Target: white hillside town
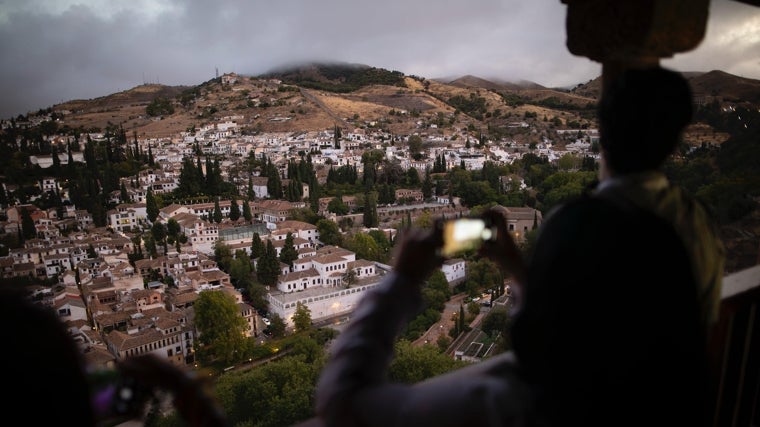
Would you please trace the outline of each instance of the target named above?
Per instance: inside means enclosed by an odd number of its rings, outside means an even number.
[[[34,298],[55,309],[94,363],[108,364],[121,357],[149,352],[163,355],[176,364],[193,364],[196,333],[193,324],[193,303],[201,292],[218,291],[233,295],[248,326],[247,336],[260,337],[274,314],[281,317],[288,328],[294,328],[293,315],[298,306],[308,307],[313,323],[349,315],[366,292],[378,285],[390,267],[347,247],[335,246],[302,213],[310,208],[342,234],[350,228],[365,236],[379,233],[392,242],[402,224],[424,223],[432,218],[469,215],[469,207],[439,178],[455,167],[474,172],[490,165],[508,165],[528,153],[557,163],[564,155],[597,157],[590,147],[599,139],[595,129],[574,129],[561,133],[566,151],[556,150],[548,138],[539,144],[521,144],[511,140],[477,140],[467,128],[454,128],[445,136],[421,121],[416,133],[395,136],[370,126],[344,130],[338,139],[333,128],[317,132],[243,134],[241,124],[250,119],[242,115],[224,117],[194,129],[166,138],[133,138],[134,151],[151,154],[153,163],[133,176],[119,178],[119,188],[107,196],[113,208],[102,214],[106,224],[97,227],[95,213],[76,206],[69,187],[51,172],[72,162],[78,167],[86,167],[86,157],[79,152],[69,157],[62,148],[57,157],[30,155],[27,161],[52,174],[39,182],[40,194],[57,194],[65,203],[61,208],[41,209],[30,201],[4,205],[5,219],[0,225],[7,234],[21,234],[27,217],[33,221],[35,236],[0,258],[0,279],[26,276],[44,280],[56,286],[40,287]],[[276,280],[266,288],[267,315],[259,314],[215,260],[215,248],[224,244],[233,256],[240,251],[251,257],[254,235],[273,246],[279,258],[289,244],[297,253],[291,264],[280,263]],[[299,164],[308,162],[320,187],[346,171],[361,180],[367,172],[367,157],[396,168],[405,177],[404,186],[373,186],[378,197],[374,225],[363,227],[367,194],[313,197],[308,179],[296,175]],[[216,175],[237,190],[237,197],[201,197],[175,202],[171,195],[185,184],[183,175],[193,166],[205,176]],[[541,211],[522,206],[505,208],[510,231],[519,239],[541,222]],[[440,267],[452,288],[466,279],[468,265],[463,259],[452,259]],[[527,188],[518,176],[496,176],[501,191]],[[60,148],[76,142],[71,136],[61,135],[51,138]],[[96,143],[108,140],[105,133],[88,133],[80,138]],[[172,237],[159,239],[150,232],[159,223]],[[439,171],[432,188],[426,190],[424,180],[434,169]],[[411,153],[409,138],[422,140],[425,149]],[[163,201],[153,221],[149,220],[155,199]],[[252,265],[257,268],[258,259],[252,256]],[[6,195],[14,189],[4,185]]]

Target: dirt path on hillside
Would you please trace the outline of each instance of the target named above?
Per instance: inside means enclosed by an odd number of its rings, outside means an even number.
[[[313,103],[332,118],[340,124],[338,125],[345,129],[353,129],[353,126],[344,120],[344,119],[334,112],[323,102],[316,96],[304,88],[300,88],[300,91],[303,97],[307,99]]]

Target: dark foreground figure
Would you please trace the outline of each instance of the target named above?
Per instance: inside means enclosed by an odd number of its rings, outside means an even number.
[[[516,289],[517,303],[511,335],[515,350],[417,384],[396,384],[386,381],[396,336],[421,307],[420,285],[442,261],[435,254],[441,238],[432,230],[411,230],[398,243],[395,269],[375,291],[363,298],[348,328],[339,336],[318,385],[316,413],[325,426],[685,426],[707,425],[709,417],[704,414],[706,324],[712,319],[713,299],[722,274],[721,251],[711,236],[691,235],[688,230],[711,230],[699,205],[680,197],[666,197],[677,193],[657,170],[675,148],[681,131],[691,118],[690,93],[679,75],[660,69],[625,72],[600,103],[603,160],[600,188],[554,209],[542,224],[532,257],[525,263],[507,230],[503,215],[491,210],[486,214],[498,227],[497,240],[482,247],[481,254],[492,259],[521,285]],[[667,102],[668,108],[650,108],[656,102]],[[631,112],[629,102],[644,102]],[[647,175],[660,185],[650,187]],[[695,251],[701,241],[705,251]]]

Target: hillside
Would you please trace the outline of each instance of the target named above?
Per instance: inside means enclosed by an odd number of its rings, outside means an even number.
[[[540,118],[562,117],[564,122],[584,120],[578,112],[562,110],[563,103],[585,105],[593,100],[545,88],[531,82],[512,83],[492,82],[470,76],[447,83],[356,64],[309,64],[275,71],[259,76],[230,75],[208,81],[193,87],[174,87],[159,85],[143,85],[104,97],[87,100],[74,100],[53,106],[52,110],[63,113],[63,125],[90,130],[103,129],[110,125],[121,125],[128,133],[146,137],[170,137],[193,127],[199,127],[231,115],[250,132],[292,132],[330,129],[337,124],[346,128],[374,126],[382,127],[395,134],[408,134],[418,130],[420,122],[437,123],[438,133],[445,134],[447,128],[493,129],[498,137],[499,129],[505,132],[510,124],[532,113]],[[152,117],[147,115],[146,109],[155,99],[169,99],[173,106],[173,113]],[[553,97],[559,99],[559,103],[543,105],[542,101]]]
[[[507,138],[540,142],[540,134],[570,125],[595,127],[595,105],[601,89],[601,77],[567,90],[547,88],[529,81],[510,82],[490,80],[470,75],[444,80],[412,76],[359,64],[339,64],[304,64],[276,70],[260,76],[227,75],[193,86],[144,85],[96,99],[68,101],[54,106],[52,110],[64,113],[63,125],[89,130],[104,129],[110,125],[122,126],[127,132],[141,137],[164,138],[217,121],[224,117],[233,117],[248,133],[316,131],[330,129],[337,125],[344,128],[377,127],[401,135],[419,132],[420,125],[431,133],[445,136],[457,128],[467,128],[478,134],[485,131],[492,139]],[[760,81],[742,78],[718,71],[686,74],[700,100],[715,98],[722,102],[746,102],[760,105]],[[726,136],[717,134],[697,123],[688,134],[687,141],[699,145],[708,136],[721,143]],[[150,117],[146,112],[148,105],[158,99],[168,100],[174,109],[171,114]],[[538,132],[524,133],[515,125],[529,118]]]

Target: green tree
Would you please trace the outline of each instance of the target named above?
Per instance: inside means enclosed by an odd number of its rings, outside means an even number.
[[[282,182],[278,171],[275,166],[272,165],[269,173],[267,183],[267,190],[268,194],[271,199],[281,199],[283,195]]]
[[[365,200],[363,216],[363,225],[366,227],[378,227],[377,200],[377,192],[372,191],[365,194]]]
[[[230,279],[239,287],[244,287],[240,285],[249,283],[251,275],[252,269],[251,261],[246,251],[238,248],[235,252],[234,258],[231,261],[229,268]]]
[[[273,245],[271,240],[267,240],[265,253],[257,260],[257,268],[256,268],[258,280],[264,285],[270,287],[275,285],[280,274],[280,264],[277,255],[276,250]]]
[[[467,280],[465,283],[465,289],[469,296],[474,297],[482,293],[483,289],[494,287],[499,285],[503,280],[501,273],[497,266],[491,261],[485,258],[481,258],[467,264]]]
[[[440,353],[435,346],[429,345],[418,347],[413,346],[411,342],[402,339],[397,341],[395,345],[394,358],[389,367],[389,381],[407,384],[413,384],[435,376],[441,375],[456,369],[466,366],[467,362],[456,360],[444,354]]]
[[[408,146],[410,154],[414,159],[419,159],[421,155],[422,147],[423,142],[421,137],[418,135],[413,135],[408,138]]]
[[[316,225],[318,231],[320,235],[319,240],[323,243],[327,245],[334,245],[338,246],[342,244],[342,234],[337,224],[333,221],[326,219],[320,219]]]
[[[130,203],[131,201],[131,197],[130,199],[129,194],[126,187],[125,181],[122,180],[120,186],[120,199],[122,203]]]
[[[33,239],[37,235],[35,223],[30,214],[29,209],[22,207],[17,209],[21,212],[21,225],[22,235],[25,240]]]
[[[296,332],[303,332],[308,331],[311,327],[311,312],[309,308],[305,305],[299,301],[292,317],[293,322],[294,326]]]
[[[354,285],[357,281],[357,276],[356,271],[352,268],[348,268],[342,277],[342,281],[345,285],[346,288],[349,288]]]
[[[342,197],[340,193],[329,202],[327,207],[328,211],[336,214],[337,215],[346,215],[349,211],[348,206],[343,202]]]
[[[565,171],[570,171],[579,169],[581,165],[582,160],[577,155],[570,153],[566,153],[557,160],[557,165],[560,170]]]
[[[228,417],[230,426],[272,427],[293,426],[313,417],[315,386],[323,364],[322,360],[312,361],[302,355],[290,357],[284,357],[234,375],[222,375],[215,384],[214,393]]]
[[[158,116],[166,115],[170,115],[174,113],[174,107],[171,100],[163,97],[158,97],[149,103],[146,109],[146,114],[151,117]]]
[[[298,259],[298,253],[294,245],[294,237],[292,233],[288,232],[286,236],[285,242],[283,247],[280,252],[280,261],[288,265],[292,268],[293,266],[293,262]]]
[[[451,296],[451,289],[447,279],[444,273],[440,269],[436,269],[430,276],[428,280],[425,284],[423,289],[427,292],[434,292],[440,295],[441,300],[442,298],[444,305],[447,300],[448,301]],[[440,307],[441,309],[444,307]]]
[[[270,324],[269,328],[271,332],[273,338],[280,338],[285,336],[286,326],[284,319],[276,313],[272,313],[269,318],[270,320]]]
[[[266,247],[260,237],[259,233],[255,232],[252,237],[251,254],[251,259],[256,259],[262,256],[266,252]]]
[[[175,195],[179,197],[188,197],[195,196],[202,192],[202,189],[204,185],[204,178],[201,171],[194,164],[192,158],[186,157],[183,161],[182,167],[180,173],[178,185],[174,192]]]
[[[480,306],[478,302],[472,301],[471,302],[467,304],[467,311],[473,318],[479,314],[480,312]]]
[[[221,223],[223,218],[218,198],[215,198],[214,205],[213,213],[212,216],[213,222],[217,223]]]
[[[426,200],[430,199],[432,197],[433,187],[429,169],[427,169],[425,175],[424,181],[423,181],[421,189],[423,194],[423,198]]]
[[[152,233],[148,233],[143,236],[143,240],[146,251],[152,257],[157,257],[157,252],[156,243],[152,235]]]
[[[465,317],[464,306],[460,304],[459,313],[457,320],[457,326],[460,333],[464,332],[466,330]]]
[[[268,292],[265,286],[257,282],[253,282],[248,286],[248,290],[250,299],[250,303],[256,310],[261,311],[268,311],[268,305],[267,296]]]
[[[509,351],[512,347],[509,333],[508,333],[511,328],[511,318],[505,308],[501,307],[493,307],[484,318],[481,324],[482,331],[492,337],[499,337],[499,341],[497,341],[497,347],[499,352]]]
[[[152,223],[155,222],[157,217],[158,217],[160,206],[159,206],[151,188],[149,188],[146,195],[146,212],[148,220]]]
[[[214,244],[214,259],[217,263],[218,267],[225,272],[229,272],[233,257],[230,247],[221,240],[217,240]]]
[[[161,243],[164,248],[164,254],[168,253],[167,252],[167,227],[162,223],[157,221],[153,223],[151,229],[151,233],[156,243]]]
[[[356,253],[356,259],[364,259],[383,262],[383,254],[376,242],[373,238],[366,234],[362,233],[356,233],[345,241],[345,246],[350,250]]]
[[[244,219],[248,222],[252,221],[252,217],[253,218],[250,206],[249,201],[248,199],[244,199],[242,202],[242,214]]]
[[[340,140],[342,136],[342,132],[340,127],[336,124],[334,127],[334,148],[339,149],[340,149]]]
[[[237,201],[234,195],[231,198],[231,204],[230,208],[229,219],[232,221],[236,221],[240,218],[241,214]]]
[[[384,231],[376,229],[368,231],[368,235],[374,239],[380,249],[380,251],[384,254],[386,259],[389,254],[391,246],[391,243],[388,237]]]
[[[181,231],[181,227],[175,218],[170,218],[167,222],[167,235],[171,237],[176,240],[178,239]]]
[[[195,318],[195,326],[199,332],[197,355],[202,364],[208,364],[214,361],[218,361],[225,365],[232,364],[248,356],[246,352],[246,340],[245,333],[248,327],[246,320],[241,316],[238,305],[233,297],[221,291],[202,291],[194,304]]]

